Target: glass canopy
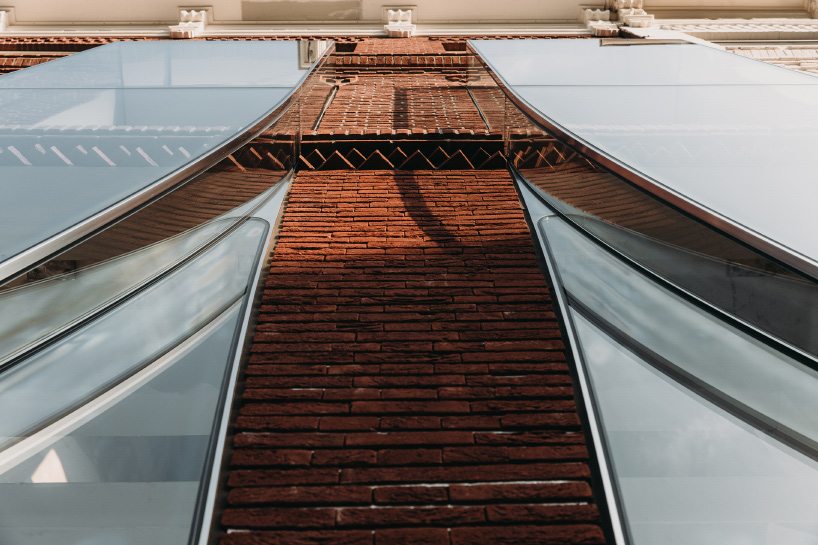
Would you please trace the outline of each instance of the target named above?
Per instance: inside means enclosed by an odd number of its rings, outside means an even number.
[[[585,366],[621,508],[627,542],[639,545],[662,543],[697,544],[746,543],[756,545],[799,545],[818,541],[815,513],[818,506],[818,448],[818,373],[700,309],[626,265],[555,214],[540,217],[537,226],[565,296],[579,356]]]
[[[253,299],[265,254],[293,172],[298,107],[289,108],[313,68],[299,62],[298,42],[141,42],[111,44],[0,78],[0,402],[0,543],[10,544],[207,543],[215,502],[221,452],[227,432],[227,409],[235,387]],[[259,152],[268,158],[245,167],[236,160]],[[28,262],[19,258],[42,246],[48,250]],[[77,226],[105,216],[87,231]]]
[[[699,45],[683,44],[620,46],[590,40],[520,40],[471,42],[477,52],[496,73],[521,105],[567,139],[574,140],[617,168],[629,179],[644,179],[684,209],[771,253],[814,276],[818,271],[818,239],[812,235],[815,229],[814,203],[818,197],[818,186],[814,182],[813,154],[818,144],[818,78]]]
[[[818,190],[811,185],[810,148],[818,144],[818,80],[702,46],[671,44],[616,47],[600,40],[535,40],[472,43],[510,94],[505,113],[508,159],[545,256],[574,357],[617,543],[626,545],[695,544],[801,545],[818,543],[818,495],[818,342],[814,334],[818,289],[811,266],[818,258],[810,206]],[[520,115],[514,104],[526,110],[534,123]],[[789,257],[770,249],[785,248]]]
[[[63,244],[85,234],[70,232],[113,206],[148,191],[245,134],[280,108],[310,72],[299,68],[298,42],[156,42],[117,42],[8,75],[0,78],[0,209],[0,269],[6,261],[47,242],[58,234],[66,235]],[[52,249],[22,263],[26,265],[52,253]],[[15,271],[1,270],[0,281]]]

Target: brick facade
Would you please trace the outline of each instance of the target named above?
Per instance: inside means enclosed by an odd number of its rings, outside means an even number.
[[[245,383],[232,456],[223,544],[291,543],[603,543],[599,515],[591,494],[588,457],[559,329],[516,194],[508,174],[502,171],[442,172],[430,171],[325,172],[299,175],[294,182],[266,286]]]

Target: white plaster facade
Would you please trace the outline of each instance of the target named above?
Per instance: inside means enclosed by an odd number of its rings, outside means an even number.
[[[605,37],[671,40],[679,39],[719,47],[721,43],[732,51],[812,73],[818,72],[818,0],[503,0],[410,0],[402,5],[388,0],[205,0],[203,4],[192,5],[180,0],[141,0],[137,2],[113,2],[109,0],[0,0],[0,33],[10,36],[133,35],[185,38],[226,35],[348,35],[396,37],[444,35],[532,35],[586,34]],[[798,41],[792,48],[777,46],[782,41]]]
[[[137,2],[113,2],[109,0],[0,0],[8,22],[6,32],[18,34],[46,32],[103,32],[169,34],[169,27],[187,23],[204,23],[194,30],[193,34],[257,32],[283,33],[316,31],[378,35],[385,35],[390,10],[412,10],[411,23],[416,25],[416,35],[448,33],[491,32],[543,33],[564,31],[587,32],[585,10],[611,11],[610,21],[637,27],[719,24],[718,18],[761,25],[782,23],[800,24],[809,22],[810,16],[818,16],[818,0],[504,0],[411,0],[410,5],[381,0],[209,0],[203,5],[189,5],[176,0],[141,0]],[[207,12],[205,21],[185,21],[183,12]],[[706,31],[701,28],[695,28],[699,34]]]

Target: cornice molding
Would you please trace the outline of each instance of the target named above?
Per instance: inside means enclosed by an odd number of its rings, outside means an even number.
[[[239,37],[266,36],[279,36],[286,37],[310,35],[337,36],[388,37],[383,24],[336,24],[332,25],[314,24],[292,24],[264,25],[255,24],[217,25],[209,25],[195,34],[199,38],[232,36]],[[415,25],[414,36],[524,35],[537,36],[586,35],[592,34],[580,22],[575,23],[543,25],[521,24],[499,24]],[[142,36],[171,38],[171,32],[168,25],[102,25],[42,26],[14,25],[7,28],[2,36],[25,37],[61,37],[103,36],[136,37]]]
[[[709,20],[660,20],[655,23],[662,29],[680,32],[711,41],[736,40],[755,40],[818,39],[818,19],[735,19]]]

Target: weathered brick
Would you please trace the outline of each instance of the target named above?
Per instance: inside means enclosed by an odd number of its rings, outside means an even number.
[[[421,505],[430,503],[445,502],[449,499],[447,486],[380,486],[374,488],[373,495],[375,503],[390,504],[397,503]]]
[[[304,508],[300,509],[288,508],[254,508],[234,509],[230,508],[225,511],[222,517],[222,523],[226,526],[248,528],[270,528],[274,527],[289,528],[297,527],[310,528],[324,528],[334,526],[336,517],[335,510],[323,508]]]
[[[356,449],[346,449],[342,450],[319,450],[315,452],[312,458],[313,465],[318,466],[349,466],[372,465],[378,463],[378,457],[375,451]]]
[[[386,431],[374,434],[364,433],[349,434],[346,439],[346,445],[369,446],[410,445],[430,445],[473,444],[473,433],[469,431],[418,431],[414,432],[400,431]]]
[[[453,484],[449,486],[449,495],[452,502],[481,502],[518,500],[532,502],[589,501],[591,500],[591,488],[586,482],[561,482],[559,483],[497,483],[473,485],[468,486]]]
[[[449,545],[449,533],[447,529],[443,528],[408,528],[406,529],[379,529],[375,531],[375,545]]]
[[[243,449],[239,450],[235,450],[231,459],[231,464],[235,466],[275,466],[279,465],[288,466],[304,466],[309,465],[312,455],[311,451],[305,450],[272,450]]]
[[[396,465],[416,465],[439,464],[443,461],[441,450],[437,449],[387,449],[378,452],[378,463],[385,466]]]
[[[522,522],[536,523],[542,520],[548,520],[554,523],[572,523],[599,522],[599,514],[596,506],[587,504],[565,505],[544,505],[528,504],[522,505],[514,504],[512,505],[490,505],[486,507],[486,514],[488,521],[497,523]]]
[[[266,470],[246,470],[236,469],[230,472],[228,486],[233,487],[258,486],[270,486],[337,483],[339,478],[339,471],[335,469],[298,469]]]
[[[599,545],[605,542],[601,529],[598,525],[583,524],[579,525],[512,526],[480,527],[470,527],[452,528],[450,535],[452,545],[472,545],[476,543],[489,543],[501,545],[529,545],[533,543],[544,545]]]
[[[338,526],[358,526],[362,525],[375,526],[385,526],[422,524],[426,525],[439,524],[472,524],[481,522],[486,519],[483,507],[463,507],[441,506],[439,507],[391,507],[361,508],[352,507],[339,510],[337,522]]]
[[[374,537],[370,530],[348,530],[334,529],[332,530],[319,530],[285,531],[279,530],[274,532],[266,531],[254,531],[230,533],[223,536],[221,541],[222,545],[372,545]]]
[[[232,506],[262,504],[352,504],[370,504],[372,500],[372,488],[365,486],[292,486],[290,487],[235,488],[228,494],[228,503]]]

